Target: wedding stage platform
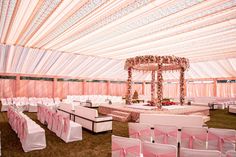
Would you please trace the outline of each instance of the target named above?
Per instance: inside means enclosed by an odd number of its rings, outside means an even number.
[[[135,104],[129,105],[117,104],[107,105],[109,104],[106,104],[99,106],[99,113],[104,114],[112,114],[113,111],[129,113],[130,115],[130,121],[136,121],[139,119],[140,113],[161,114],[170,114],[189,115],[194,114],[207,116],[208,114],[209,116],[209,107],[195,106],[186,106],[188,105],[183,106],[175,105],[169,106],[165,106],[161,107],[163,108],[162,110],[158,110],[156,107],[152,106],[147,106],[144,104]]]

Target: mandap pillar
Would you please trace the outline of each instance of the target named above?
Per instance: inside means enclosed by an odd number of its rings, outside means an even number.
[[[151,101],[154,101],[155,97],[154,98],[155,94],[155,71],[153,70],[151,74],[151,80],[152,78],[151,83]]]
[[[160,106],[161,104],[161,102],[163,98],[163,83],[162,68],[162,64],[158,64],[157,75],[157,102]]]
[[[131,104],[132,100],[131,99],[132,95],[131,97],[132,92],[131,94],[132,90],[132,69],[130,66],[128,69],[128,73],[127,88],[127,93],[126,104]]]
[[[185,100],[185,84],[184,71],[185,71],[184,68],[181,68],[180,71],[180,104],[183,105]]]

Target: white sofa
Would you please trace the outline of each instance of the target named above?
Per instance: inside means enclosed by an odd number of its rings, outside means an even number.
[[[112,131],[112,117],[110,116],[100,116],[98,115],[98,111],[95,109],[88,108],[86,107],[78,106],[75,111],[75,122],[76,122],[82,125],[82,127],[87,129],[93,132],[97,133],[107,131]]]
[[[229,113],[235,113],[236,115],[236,105],[229,105],[229,111],[228,109]]]
[[[164,114],[147,114],[141,113],[140,116],[140,123],[144,123],[152,125],[158,124],[161,125],[170,125],[178,127],[180,129],[183,127],[200,127],[204,126],[204,121],[203,116],[197,115],[182,115]]]

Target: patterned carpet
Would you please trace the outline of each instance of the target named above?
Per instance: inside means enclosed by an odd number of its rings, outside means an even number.
[[[45,129],[47,145],[46,149],[24,153],[19,140],[17,136],[8,123],[6,113],[0,112],[0,126],[1,134],[2,156],[5,157],[111,157],[111,134],[122,136],[128,136],[128,127],[127,123],[117,122],[113,122],[113,132],[111,133],[109,132],[97,134],[94,134],[86,130],[83,130],[83,140],[81,141],[69,143],[65,143],[53,133],[44,126],[39,123],[36,119],[36,113],[25,113]],[[236,115],[230,114],[225,110],[215,110],[211,112],[211,121],[208,122],[208,127],[229,128],[236,129]]]

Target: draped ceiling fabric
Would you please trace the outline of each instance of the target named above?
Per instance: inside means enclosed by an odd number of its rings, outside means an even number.
[[[15,73],[66,76],[97,79],[118,80],[127,80],[127,72],[123,69],[125,59],[139,55],[175,55],[181,57],[185,57],[190,59],[190,68],[186,73],[186,78],[211,78],[232,77],[236,77],[236,0],[213,0],[209,1],[203,0],[118,0],[0,0],[0,73]],[[143,73],[134,73],[133,79],[139,81],[150,80],[150,76]],[[178,72],[164,73],[164,79],[179,79]]]

